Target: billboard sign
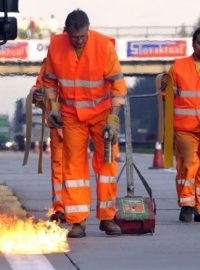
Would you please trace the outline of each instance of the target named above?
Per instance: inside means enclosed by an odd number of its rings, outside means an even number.
[[[0,47],[0,59],[3,60],[7,61],[8,60],[12,61],[13,60],[27,60],[28,56],[28,42],[26,41],[17,41],[13,42],[10,42],[1,46]]]
[[[137,41],[128,41],[127,44],[127,58],[136,58],[141,59],[148,58],[156,60],[159,59],[172,58],[179,57],[183,57],[187,56],[187,41],[185,40],[139,40]]]

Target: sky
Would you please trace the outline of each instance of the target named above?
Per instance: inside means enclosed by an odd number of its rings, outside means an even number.
[[[53,13],[62,26],[68,13],[77,8],[80,8],[87,12],[90,19],[91,26],[99,27],[102,26],[142,26],[175,25],[179,25],[183,24],[188,25],[193,25],[197,20],[200,15],[200,4],[199,0],[132,0],[107,0],[105,1],[99,0],[25,0],[19,0],[19,8],[20,12],[19,17],[31,17],[36,18],[43,17],[47,20]]]

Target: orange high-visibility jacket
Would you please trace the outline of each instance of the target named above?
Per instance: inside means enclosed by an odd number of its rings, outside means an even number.
[[[197,130],[200,126],[200,74],[197,72],[195,62],[192,56],[181,59],[176,59],[172,69],[172,73],[174,84],[174,127],[176,130],[189,131],[193,131]]]
[[[127,91],[120,65],[113,45],[111,41],[112,39],[94,31],[89,31],[88,40],[84,48],[79,61],[74,49],[71,44],[68,34],[66,33],[54,36],[50,44],[48,52],[44,82],[45,82],[45,87],[56,91],[59,86],[59,101],[61,104],[61,113],[65,116],[70,114],[77,116],[80,121],[84,121],[90,119],[104,111],[110,109],[112,105],[117,106],[124,104],[124,96],[126,95]]]

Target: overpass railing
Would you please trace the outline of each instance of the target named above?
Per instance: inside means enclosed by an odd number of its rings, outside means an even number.
[[[195,28],[194,26],[187,26],[181,25],[183,26],[139,26],[119,27],[104,27],[98,26],[100,27],[93,27],[92,29],[102,32],[106,34],[114,36],[118,38],[125,38],[130,37],[137,38],[135,37],[142,38],[163,37],[172,37],[170,38],[179,37],[186,37],[191,36]]]
[[[167,25],[169,26],[128,26],[124,27],[120,26],[113,27],[99,26],[91,26],[91,29],[98,31],[107,35],[109,35],[113,36],[117,38],[154,38],[159,37],[163,38],[190,37],[196,27],[193,25],[187,25],[173,26]],[[37,29],[37,27],[34,31],[30,31],[30,29],[24,30],[22,30],[19,26],[18,33],[18,38],[25,39],[44,39],[50,36],[50,32],[47,28],[41,29]],[[60,33],[64,30],[60,28],[56,33]]]

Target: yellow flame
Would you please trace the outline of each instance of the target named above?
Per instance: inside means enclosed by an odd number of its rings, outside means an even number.
[[[33,221],[33,217],[24,219],[20,219],[16,217],[9,217],[5,215],[0,215],[0,251],[7,254],[45,254],[63,252],[68,252],[69,249],[66,236],[67,234],[67,230],[59,227],[55,222],[43,221],[41,220],[37,223]]]

